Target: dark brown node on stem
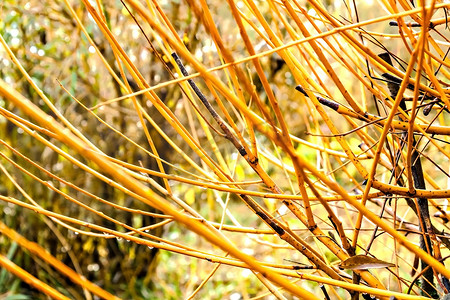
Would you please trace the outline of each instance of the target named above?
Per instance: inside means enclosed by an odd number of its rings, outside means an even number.
[[[338,110],[339,106],[339,104],[333,101],[325,99],[325,98],[318,96],[316,96],[317,100],[322,104],[336,111]],[[304,88],[299,85],[294,88],[306,96],[308,96]]]

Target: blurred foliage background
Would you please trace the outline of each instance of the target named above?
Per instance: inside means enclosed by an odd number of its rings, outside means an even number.
[[[91,107],[106,99],[122,96],[123,92],[94,54],[95,50],[79,30],[65,4],[52,1],[7,1],[2,3],[1,33],[32,78],[44,91],[63,115],[107,154],[126,162],[139,162],[153,170],[156,166],[155,160],[115,134],[80,106],[58,85],[57,79],[87,107]],[[75,268],[88,279],[123,298],[164,298],[171,293],[177,299],[182,291],[176,286],[170,288],[155,284],[155,273],[157,249],[112,238],[107,239],[83,235],[54,224],[43,216],[13,205],[3,205],[2,219],[9,227],[15,228],[28,239],[37,242],[66,264]],[[85,190],[104,199],[132,209],[150,209],[118,190],[86,173],[12,124],[2,117],[1,139],[46,169]],[[107,21],[115,33],[127,38],[121,41],[150,83],[165,81],[169,77],[161,63],[157,63],[140,32],[119,1],[106,1],[104,8]],[[13,166],[4,165],[20,186],[28,187],[26,192],[43,207],[62,214],[109,227],[116,225],[73,204],[34,180]],[[2,236],[1,252],[6,253],[15,249],[11,254],[15,262],[53,286],[59,286],[74,298],[84,298],[82,289],[71,286],[70,281],[23,251]],[[130,102],[100,108],[99,115],[118,130],[140,144],[146,140],[137,116],[130,108]],[[71,195],[80,201],[120,221],[138,228],[154,224],[156,220],[150,216],[141,215],[135,216],[95,201],[82,193],[71,191]],[[1,60],[0,77],[12,84],[34,103],[51,113],[37,94],[7,58]],[[81,3],[74,2],[73,6],[91,36],[108,61],[113,65],[114,55]],[[4,295],[20,293],[35,299],[42,297],[19,280],[5,274],[2,283]],[[170,101],[173,107],[180,94],[176,88],[164,88],[158,91],[161,98]],[[3,175],[0,187],[1,193],[21,198],[20,194]],[[6,149],[1,150],[34,174],[41,174],[27,162]],[[161,263],[164,269],[176,269],[167,254]],[[170,156],[167,147],[161,140],[161,145],[157,145],[162,157]],[[167,2],[166,8],[176,13],[181,4]],[[15,113],[20,113],[12,104],[2,101],[1,105]],[[156,122],[170,133],[162,118],[155,118]],[[178,18],[177,22],[191,28],[189,20]],[[52,180],[56,187],[68,191],[69,187]],[[162,228],[151,231],[157,235],[162,235]],[[124,231],[118,225],[117,230]]]

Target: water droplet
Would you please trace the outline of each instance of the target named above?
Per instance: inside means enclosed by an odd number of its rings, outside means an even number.
[[[123,239],[120,237],[116,237],[117,241],[121,241]]]
[[[75,231],[74,234],[77,235],[80,233]]]
[[[144,230],[145,233],[149,233],[151,231],[147,229],[148,230]]]
[[[87,270],[89,271],[94,272],[98,271],[100,267],[99,265],[95,263],[96,264],[90,264],[87,266]]]
[[[152,246],[148,246],[148,247],[151,251],[154,247]]]

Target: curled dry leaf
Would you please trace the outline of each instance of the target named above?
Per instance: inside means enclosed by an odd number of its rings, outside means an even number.
[[[387,262],[365,255],[356,255],[354,256],[349,258],[343,261],[338,265],[340,269],[361,270],[371,269],[375,268],[379,268],[392,267],[396,265],[388,262]]]

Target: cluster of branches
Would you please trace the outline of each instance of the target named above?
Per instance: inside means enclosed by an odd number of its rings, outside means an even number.
[[[416,7],[410,1],[380,1],[371,12],[383,14],[365,17],[355,1],[347,1],[337,16],[319,1],[268,1],[263,3],[226,1],[227,17],[223,17],[224,7],[215,7],[204,1],[187,1],[180,9],[188,9],[196,23],[192,32],[180,27],[179,13],[169,14],[158,1],[123,0],[121,9],[85,0],[76,10],[67,0],[63,10],[78,33],[86,39],[92,65],[111,81],[88,94],[61,77],[46,86],[40,86],[18,56],[22,52],[11,45],[15,37],[4,27],[0,41],[13,66],[33,92],[27,96],[5,78],[0,81],[0,113],[7,122],[8,133],[0,136],[3,178],[8,179],[0,199],[7,206],[26,208],[55,230],[86,237],[86,241],[114,240],[116,249],[120,241],[128,241],[151,262],[159,249],[212,263],[211,271],[186,294],[192,299],[224,265],[250,270],[260,283],[259,298],[269,293],[282,300],[291,295],[307,299],[349,293],[353,299],[392,296],[398,299],[421,299],[448,294],[450,272],[444,265],[450,242],[444,231],[448,218],[444,202],[450,195],[450,188],[442,188],[450,176],[447,171],[449,123],[444,119],[450,106],[448,89],[447,28],[447,3],[422,2]],[[74,271],[60,259],[18,234],[12,224],[0,223],[2,235],[79,286],[86,296],[114,297],[101,287],[102,276],[83,277],[83,266]],[[0,265],[43,293],[55,298],[67,298],[61,292],[2,254]],[[174,223],[204,239],[221,251],[179,242],[162,232]],[[134,26],[120,29],[138,37],[144,46],[137,53],[130,44],[125,47],[108,10],[116,10]],[[32,141],[72,168],[76,174],[39,160],[32,152],[17,145],[28,136]],[[67,209],[58,209],[29,192],[26,181],[45,188]],[[144,52],[159,67],[146,76],[139,61]],[[70,110],[49,95],[57,88],[70,104]],[[140,268],[135,277],[147,276],[152,271]],[[313,282],[321,285],[321,291],[310,292]],[[240,247],[247,239],[251,254]],[[59,240],[70,249],[70,241],[63,237]],[[87,22],[95,22],[96,30],[88,29]],[[111,252],[112,243],[100,246]],[[258,247],[264,248],[264,254],[255,255]],[[88,182],[103,183],[94,189]],[[13,136],[11,128],[21,133]],[[121,155],[130,150],[134,155]]]

